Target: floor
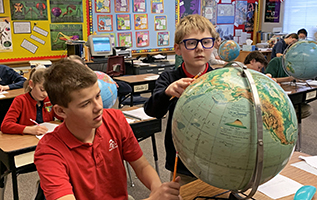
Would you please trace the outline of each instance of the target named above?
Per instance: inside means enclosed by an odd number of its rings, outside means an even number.
[[[302,128],[302,136],[303,134],[302,143],[302,152],[304,152],[313,155],[317,155],[317,137],[315,125],[317,120],[317,112],[313,112],[313,114],[307,118],[303,119]],[[31,200],[35,193],[35,188],[38,177],[37,172],[27,174],[19,175],[18,178],[19,195],[21,200]],[[170,177],[170,172],[164,168],[165,153],[164,148],[164,132],[156,134],[156,141],[158,150],[159,164],[159,169],[161,180],[164,182],[169,181]],[[149,190],[143,186],[141,182],[140,182],[132,171],[132,179],[134,183],[134,187],[132,187],[129,178],[128,181],[128,190],[129,194],[133,196],[137,200],[145,198],[149,196]],[[154,160],[153,162],[151,139],[147,139],[139,143],[146,157],[150,163],[154,168]],[[7,185],[5,191],[5,200],[9,200],[13,199],[12,194],[12,190],[11,179],[10,174],[8,178]],[[310,104],[314,110],[317,110],[317,101],[310,103]],[[162,130],[165,130],[166,122],[164,118]]]

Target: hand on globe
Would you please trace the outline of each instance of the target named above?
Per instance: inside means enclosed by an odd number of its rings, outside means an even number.
[[[189,78],[182,78],[170,84],[165,91],[165,94],[169,96],[174,97],[172,96],[179,98],[184,91],[194,80],[195,79]]]

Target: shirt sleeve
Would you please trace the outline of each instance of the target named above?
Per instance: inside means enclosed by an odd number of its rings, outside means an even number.
[[[15,89],[22,88],[24,83],[26,79],[22,76],[16,72],[12,69],[10,68],[8,72],[9,77],[10,75],[11,83],[8,83],[9,88],[11,89]]]
[[[211,65],[221,65],[227,63],[225,61],[217,59],[216,58],[217,53],[215,49],[214,49],[212,53],[211,52],[211,56],[209,62]]]

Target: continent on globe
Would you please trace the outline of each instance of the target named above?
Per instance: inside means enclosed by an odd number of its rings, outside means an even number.
[[[250,85],[241,68],[232,66],[231,62],[224,67],[210,72],[200,77],[187,87],[177,102],[172,121],[172,131],[173,141],[180,158],[188,169],[197,177],[207,183],[216,187],[236,191],[244,189],[252,178],[256,164],[257,148],[257,123],[254,103]],[[264,155],[263,160],[263,172],[260,183],[264,183],[272,178],[283,169],[289,160],[297,140],[298,128],[296,113],[289,98],[278,84],[268,77],[254,70],[247,69],[251,74],[255,82],[259,96],[262,110]]]
[[[221,59],[228,62],[235,60],[239,55],[240,51],[240,46],[235,41],[231,40],[224,40],[220,45],[218,49],[218,54]]]
[[[99,71],[95,71],[96,74],[98,79],[98,84],[101,91],[101,96],[103,104],[103,108],[111,108],[115,103],[117,99],[117,87],[115,82],[111,77],[104,73]]]
[[[282,61],[284,71],[290,76],[292,76],[298,79],[313,79],[317,77],[317,42],[308,40],[302,40],[300,41],[299,41],[294,44],[288,49],[283,57],[283,63]]]

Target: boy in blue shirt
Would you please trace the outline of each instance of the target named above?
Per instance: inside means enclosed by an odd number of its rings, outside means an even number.
[[[5,65],[0,65],[0,92],[8,90],[22,88],[24,83],[26,79],[16,72],[11,68]]]

